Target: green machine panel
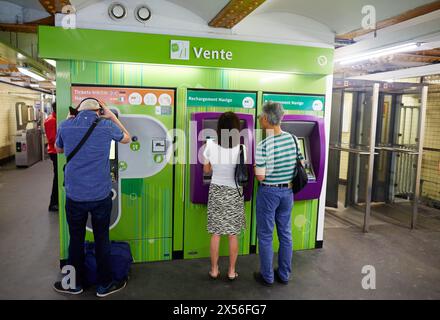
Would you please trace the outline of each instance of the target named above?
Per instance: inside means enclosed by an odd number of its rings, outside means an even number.
[[[72,103],[75,107],[84,98],[93,97],[103,101],[118,117],[132,136],[132,142],[126,145],[114,143],[110,153],[111,173],[113,184],[113,209],[110,230],[110,239],[129,242],[135,262],[147,261],[168,260],[172,258],[173,216],[173,191],[172,138],[169,132],[174,128],[175,91],[171,89],[162,89],[127,87],[72,85],[71,90]],[[67,248],[68,242],[68,229],[64,218],[61,229],[62,248]],[[89,217],[86,239],[93,240],[92,227]],[[64,205],[61,212],[64,216]]]
[[[194,120],[198,116],[202,117],[209,114],[216,113],[220,114],[224,112],[232,111],[239,114],[251,115],[253,130],[257,99],[257,92],[206,90],[188,90],[186,97],[186,109],[187,127],[197,131],[196,137],[201,129]],[[186,165],[186,172],[185,187],[187,191],[185,195],[184,220],[184,258],[194,258],[209,257],[210,253],[210,235],[207,231],[207,205],[202,201],[195,201],[200,195],[194,195],[195,189],[201,186],[199,185],[191,184],[191,179],[194,179],[194,173],[191,165]],[[239,254],[249,254],[250,243],[252,207],[252,196],[250,195],[245,204],[246,229],[239,235]],[[188,141],[187,148],[187,163],[193,163],[190,155],[198,152],[197,142],[190,138],[190,130],[187,130],[187,137]],[[222,237],[220,245],[220,255],[228,255],[229,251],[228,249],[227,236]]]
[[[316,247],[317,222],[319,198],[294,201],[292,212],[292,227],[293,249],[297,250],[312,249]],[[286,115],[303,115],[312,116],[320,118],[324,118],[324,107],[325,103],[323,95],[304,94],[266,93],[262,93],[262,103],[259,107],[259,114],[263,104],[270,101],[282,104]],[[306,159],[306,170],[308,170],[311,155],[309,143],[321,143],[321,140],[311,141],[311,138],[299,136],[295,134],[298,138],[301,150]],[[251,242],[253,246],[257,246],[256,223],[256,213],[253,218]],[[277,251],[279,244],[277,236],[276,227],[274,233],[274,250]],[[289,129],[293,126],[282,126],[283,130]],[[257,137],[257,143],[263,139],[261,135]],[[258,186],[255,186],[254,191],[256,195]],[[254,212],[256,212],[255,202],[254,200]],[[260,128],[259,122],[256,127]],[[315,178],[310,175],[309,179]],[[307,131],[307,129],[300,129]]]
[[[175,159],[173,179],[173,164],[168,164],[159,174],[146,178],[127,177],[121,180],[121,206],[130,212],[111,229],[111,239],[129,242],[134,256],[137,262],[161,260],[181,257],[192,258],[209,256],[209,236],[206,231],[206,205],[192,204],[189,198],[190,168],[186,164],[189,148],[185,141],[189,131],[191,114],[195,112],[224,112],[230,110],[240,113],[255,115],[262,102],[262,91],[289,90],[300,90],[308,93],[325,92],[325,76],[306,76],[294,74],[286,74],[281,78],[276,74],[252,71],[162,66],[79,61],[57,61],[57,97],[59,121],[65,118],[72,101],[80,102],[73,99],[72,87],[125,88],[141,89],[162,87],[177,88],[173,97],[172,115],[165,115],[170,109],[161,108],[160,115],[156,114],[156,106],[146,106],[144,102],[139,105],[108,103],[111,108],[117,110],[120,116],[140,113],[140,115],[149,116],[158,120],[167,128],[175,128],[184,135],[177,137],[173,157]],[[215,88],[215,90],[196,90],[199,94],[208,91],[232,93],[257,93],[251,90],[258,90],[254,108],[245,108],[237,102],[228,106],[216,106],[187,104],[187,94],[191,87],[196,88]],[[65,204],[64,189],[61,181],[59,185],[60,201],[60,260],[67,258],[69,236],[64,211]],[[255,245],[255,222],[252,218],[253,202],[247,201],[245,205],[246,209],[246,231],[241,234],[241,255],[249,252],[249,242]],[[62,168],[66,158],[60,154],[58,173],[63,178]],[[140,210],[148,210],[156,213],[148,216],[139,216],[135,214]],[[221,245],[221,255],[227,255],[227,240],[223,239]],[[138,196],[147,192],[160,202],[151,202],[151,199]],[[169,187],[163,183],[165,175],[169,181]],[[126,232],[128,228],[134,229],[128,237]],[[137,197],[136,204],[131,202],[133,197]],[[90,241],[93,235],[88,232],[87,236]],[[158,210],[164,210],[160,216]],[[167,237],[171,233],[171,240]]]
[[[56,59],[58,120],[65,119],[69,105],[76,101],[71,88],[85,86],[111,89],[148,90],[141,94],[141,103],[138,95],[134,94],[130,101],[108,103],[124,123],[144,117],[167,129],[175,129],[182,134],[176,136],[172,156],[175,164],[169,163],[153,175],[135,175],[130,169],[137,166],[124,159],[125,155],[137,155],[145,151],[145,144],[139,139],[138,143],[115,147],[117,162],[117,215],[121,206],[122,214],[111,230],[111,239],[129,241],[136,262],[209,256],[209,236],[206,231],[206,205],[195,204],[190,201],[190,168],[185,162],[190,150],[185,141],[189,134],[191,114],[199,112],[224,112],[230,110],[239,113],[256,115],[263,102],[263,92],[299,92],[312,95],[325,93],[328,84],[327,79],[333,70],[333,49],[216,39],[211,39],[85,29],[66,30],[62,28],[39,27],[39,57]],[[223,49],[233,52],[233,60],[209,60],[190,54],[187,60],[177,60],[172,58],[175,41],[183,44],[188,40],[191,53],[203,47],[212,51]],[[66,260],[69,238],[64,210],[65,196],[62,184],[64,155],[59,155],[58,171],[60,179],[59,187],[60,201],[60,258]],[[245,202],[247,229],[241,234],[241,254],[249,252],[249,242],[255,245],[255,223],[251,220],[254,200]],[[177,88],[169,93],[172,101],[170,110],[166,97],[154,104],[150,94],[146,99],[149,88]],[[256,94],[255,104],[252,108],[244,107],[239,93]],[[307,231],[294,231],[294,238],[303,233],[304,243],[297,239],[295,245],[308,246],[305,241]],[[305,210],[312,210],[318,204],[316,199],[304,206]],[[191,91],[196,92],[201,100],[188,102]],[[227,254],[226,239],[221,242],[221,254]],[[163,162],[163,155],[155,154],[150,160]],[[292,110],[292,112],[316,113],[312,110]],[[300,203],[296,202],[295,206],[299,211]],[[92,239],[92,234],[87,232],[88,239]],[[314,231],[308,233],[311,238]]]

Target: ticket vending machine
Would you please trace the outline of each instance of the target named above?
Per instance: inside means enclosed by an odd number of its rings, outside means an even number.
[[[105,102],[110,109],[117,113],[119,119],[131,134],[133,140],[127,144],[113,143],[110,152],[110,175],[112,179],[112,189],[113,205],[110,228],[110,240],[129,242],[135,262],[170,260],[172,256],[173,189],[174,185],[172,158],[173,154],[171,131],[174,124],[174,113],[175,91],[171,89],[72,86],[72,99],[74,105],[85,97],[93,97]],[[87,240],[93,241],[92,227],[90,219],[88,225]],[[60,232],[68,232],[62,227]],[[62,241],[67,237],[61,236]]]
[[[139,150],[134,150],[133,145],[121,145],[112,140],[109,157],[110,167],[110,174],[112,181],[112,199],[113,203],[110,224],[110,229],[113,229],[118,223],[120,219],[122,210],[122,204],[119,192],[121,183],[121,179],[136,178],[147,178],[152,176],[164,168],[171,156],[171,138],[168,133],[166,128],[158,121],[151,117],[139,115],[135,116],[131,115],[122,115],[118,117],[127,129],[132,135],[132,141],[137,145],[138,143],[146,146],[146,148],[139,148]],[[91,217],[89,217],[87,224],[87,230],[93,232]],[[118,114],[117,109],[112,109],[113,113]]]
[[[304,157],[304,164],[308,177],[308,183],[305,188],[298,193],[294,195],[294,205],[292,211],[292,228],[293,246],[294,250],[312,249],[321,246],[317,238],[317,228],[319,216],[319,200],[321,195],[324,176],[326,150],[325,146],[324,108],[324,97],[320,96],[277,94],[263,94],[263,102],[271,101],[278,102],[283,105],[285,113],[281,123],[282,130],[295,136],[298,140],[298,145],[301,150]],[[277,251],[279,245],[275,229],[274,244],[274,250]],[[257,243],[256,237],[253,237],[253,245]],[[257,232],[254,228],[253,232]]]
[[[247,146],[247,159],[253,161],[254,155],[254,137],[256,92],[212,91],[206,90],[188,90],[187,99],[187,114],[191,130],[188,134],[189,147],[187,159],[190,163],[186,170],[186,188],[184,212],[183,259],[209,257],[210,235],[207,231],[207,209],[208,195],[211,177],[203,174],[203,164],[200,160],[199,156],[206,139],[216,137],[217,122],[223,112],[232,111],[236,113],[240,120],[241,128],[241,142]],[[249,164],[250,181],[244,188],[246,227],[239,236],[239,254],[248,254],[250,247],[250,232],[253,192],[253,168]],[[227,237],[222,237],[220,245],[220,255],[228,255],[229,250]]]
[[[129,144],[119,144],[118,149],[119,177],[119,187],[121,191],[121,196],[119,202],[119,209],[123,215],[111,234],[113,239],[129,240],[135,262],[144,261],[170,260],[172,256],[172,220],[173,170],[172,165],[169,161],[172,155],[172,139],[168,131],[172,129],[172,121],[167,124],[171,127],[166,127],[164,123],[157,118],[148,115],[132,114],[125,114],[120,116],[121,121],[132,136],[133,142]],[[164,115],[164,119],[173,117],[170,115]]]
[[[295,201],[318,199],[322,189],[323,176],[324,170],[325,150],[324,119],[315,116],[305,115],[284,115],[281,125],[282,130],[291,134],[297,138],[298,145],[304,157],[304,164],[308,177],[308,183],[305,188],[295,195]]]
[[[211,176],[203,174],[203,164],[197,159],[193,158],[190,166],[191,170],[190,179],[190,190],[191,202],[197,204],[202,204],[206,205],[208,201],[208,193],[211,180]],[[192,114],[192,120],[196,127],[194,137],[197,136],[197,140],[192,143],[197,143],[196,153],[193,153],[193,156],[198,155],[206,140],[216,135],[217,126],[218,120],[222,113],[216,112],[201,112]],[[240,120],[240,131],[242,134],[240,138],[240,143],[246,145],[247,155],[247,159],[253,159],[253,147],[254,125],[253,115],[237,113],[237,115]],[[249,166],[250,182],[245,186],[243,191],[245,201],[250,201],[252,197],[253,179],[254,174],[251,166]]]

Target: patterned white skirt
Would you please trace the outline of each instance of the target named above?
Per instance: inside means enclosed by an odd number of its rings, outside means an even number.
[[[208,217],[207,230],[209,234],[226,235],[238,235],[246,227],[246,223],[244,211],[244,198],[240,196],[236,188],[221,185],[211,184],[209,189],[208,206]],[[244,192],[240,186],[240,193]]]

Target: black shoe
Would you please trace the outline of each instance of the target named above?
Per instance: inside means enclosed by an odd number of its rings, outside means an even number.
[[[274,272],[274,277],[277,282],[281,284],[286,285],[288,284],[288,281],[286,281],[282,280],[278,272],[278,269],[275,269]]]
[[[50,205],[48,209],[50,212],[58,212],[59,210],[59,209],[58,205]]]
[[[111,284],[106,287],[100,286],[97,287],[97,291],[96,293],[97,297],[98,297],[102,298],[117,292],[125,288],[127,281],[123,281],[117,282],[119,281],[113,281]]]
[[[83,288],[80,286],[74,289],[64,289],[62,285],[61,281],[58,281],[54,283],[53,288],[56,292],[68,294],[75,295],[81,294],[83,292]]]
[[[273,284],[266,281],[263,277],[260,272],[254,272],[254,278],[256,281],[262,285],[269,287],[271,287]]]

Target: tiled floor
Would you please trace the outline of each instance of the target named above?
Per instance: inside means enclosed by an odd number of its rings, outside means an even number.
[[[393,223],[406,215],[404,207],[374,207],[370,233],[361,233],[362,212],[349,208],[341,211],[327,210],[324,249],[295,252],[293,258],[293,278],[288,286],[275,285],[271,288],[262,287],[253,281],[252,272],[258,268],[258,255],[239,256],[238,265],[239,279],[233,284],[224,279],[211,281],[207,275],[209,260],[205,259],[148,263],[134,265],[127,288],[110,298],[115,299],[329,299],[440,299],[440,231],[434,227],[433,221],[439,221],[440,211],[428,208],[422,208],[421,228],[409,230],[404,223]],[[50,160],[26,169],[17,169],[12,165],[0,168],[0,280],[0,299],[94,299],[93,292],[87,292],[79,297],[65,297],[54,292],[51,287],[58,274],[58,215],[47,212],[51,179]],[[364,290],[361,285],[362,269],[366,265],[375,266],[377,281],[375,290]],[[227,261],[224,257],[221,261],[221,267],[224,275]],[[388,215],[391,220],[382,220],[383,215]]]

